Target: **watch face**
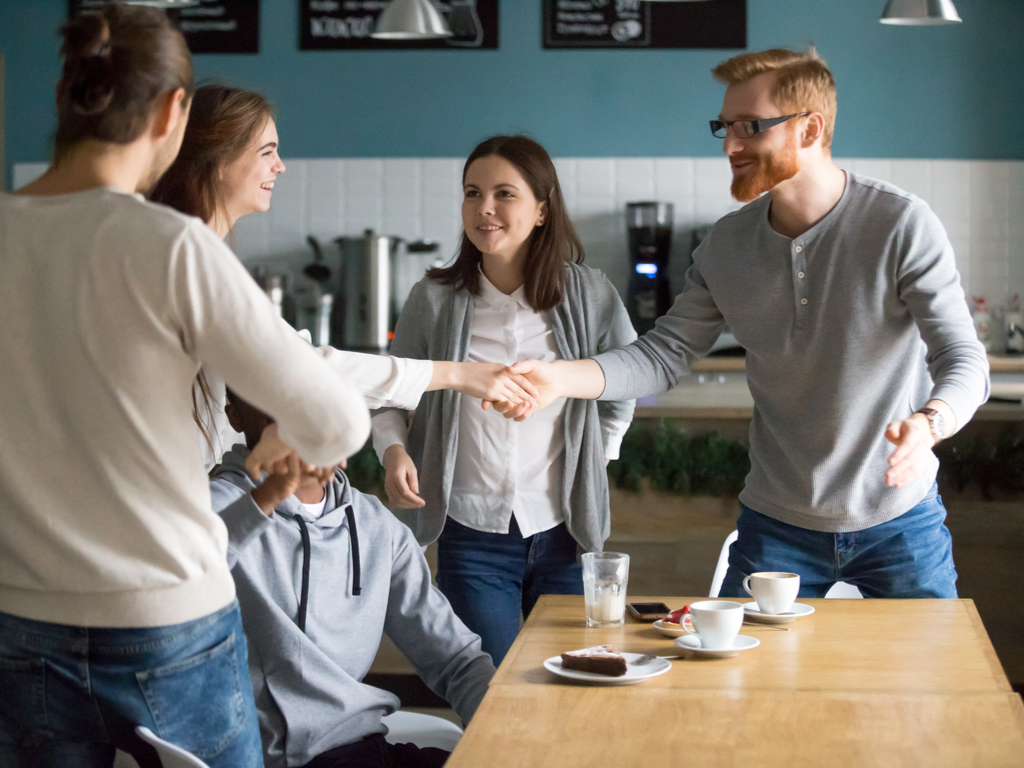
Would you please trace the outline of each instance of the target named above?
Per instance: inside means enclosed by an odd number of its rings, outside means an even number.
[[[941,412],[935,412],[931,420],[932,428],[937,438],[942,438],[946,437],[946,429],[945,418]]]

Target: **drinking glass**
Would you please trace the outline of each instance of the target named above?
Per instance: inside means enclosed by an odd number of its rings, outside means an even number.
[[[590,552],[582,555],[583,574],[587,627],[610,627],[622,625],[624,621],[629,562],[628,554],[609,552]]]

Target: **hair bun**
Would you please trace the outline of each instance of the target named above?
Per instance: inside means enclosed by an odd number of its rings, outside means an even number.
[[[91,13],[80,16],[62,29],[64,40],[62,50],[65,60],[63,80],[71,107],[76,113],[87,116],[97,114],[105,110],[113,100],[115,83],[110,40],[110,30],[107,20],[99,14]]]

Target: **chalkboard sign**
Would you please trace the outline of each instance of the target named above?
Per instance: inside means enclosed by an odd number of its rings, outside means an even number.
[[[414,49],[442,49],[463,50],[498,49],[498,0],[432,0],[435,6],[445,18],[453,34],[452,38],[403,41],[376,39],[371,37],[378,17],[391,0],[300,0],[300,50]]]
[[[183,33],[192,54],[213,53],[259,53],[259,0],[201,0],[197,5],[167,11],[167,15]],[[109,4],[109,0],[69,0],[69,18],[81,13],[96,10]]]
[[[641,0],[543,0],[543,44],[545,48],[617,48],[621,49],[666,48],[746,48],[746,0],[705,0],[701,2],[645,2]]]

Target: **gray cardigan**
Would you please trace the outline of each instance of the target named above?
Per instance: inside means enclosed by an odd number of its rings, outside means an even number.
[[[609,497],[600,417],[623,421],[632,420],[634,400],[600,401],[568,399],[564,414],[565,446],[565,472],[562,493],[562,506],[569,532],[585,551],[600,551],[610,532]],[[418,470],[424,508],[394,511],[396,515],[412,529],[421,545],[437,540],[445,523],[455,468],[461,395],[453,390],[427,392],[421,400],[411,424],[406,447]],[[567,262],[564,301],[548,313],[558,351],[565,360],[582,359],[632,343],[637,337],[615,288],[600,271]],[[424,278],[413,288],[397,324],[390,353],[395,356],[430,360],[466,361],[475,298],[470,293]]]

